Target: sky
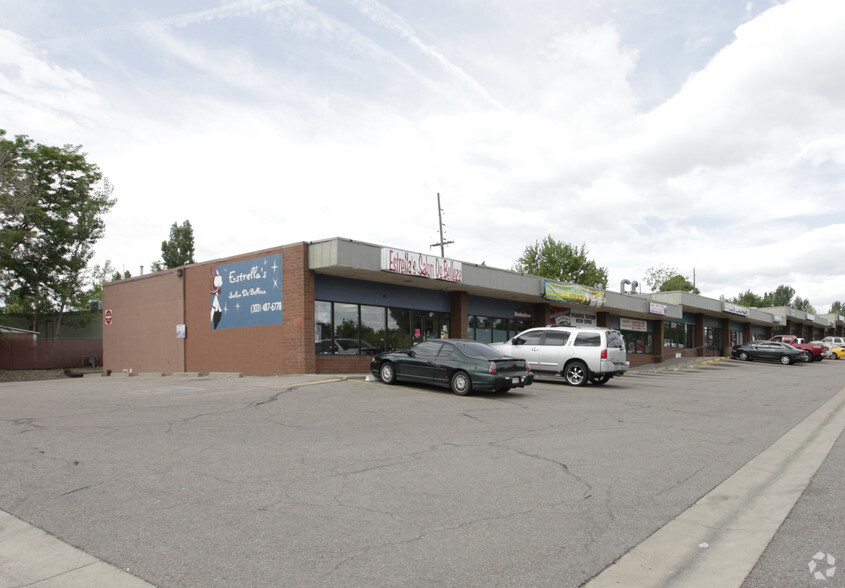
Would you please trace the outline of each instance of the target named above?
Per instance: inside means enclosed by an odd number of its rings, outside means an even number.
[[[589,258],[608,270],[610,291],[626,279],[644,284],[649,268],[674,267],[709,297],[769,292],[786,283],[822,313],[845,298],[845,5],[839,0],[371,0],[0,0],[0,129],[50,145],[78,144],[111,182],[117,202],[106,218],[106,236],[96,244],[96,260],[137,275],[158,259],[173,222],[191,221],[198,263],[297,242],[339,237],[439,256],[438,193],[442,212],[446,258],[510,269],[529,246],[547,237],[587,249]]]

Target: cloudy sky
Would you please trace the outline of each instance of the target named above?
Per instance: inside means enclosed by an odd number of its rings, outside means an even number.
[[[391,0],[0,0],[0,128],[49,145],[79,144],[115,186],[116,205],[107,219],[107,235],[97,246],[97,259],[136,274],[159,257],[171,223],[191,220],[199,262],[289,243],[340,237],[439,255],[437,193],[441,196],[448,258],[509,269],[528,245],[546,237],[587,247],[590,257],[610,272],[609,288],[616,289],[622,279],[643,281],[648,268],[665,264],[694,279],[704,295],[732,297],[748,289],[760,294],[787,283],[822,312],[845,297],[845,7],[842,0]]]

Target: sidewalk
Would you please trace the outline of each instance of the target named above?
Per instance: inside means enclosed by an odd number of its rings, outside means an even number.
[[[661,363],[649,364],[630,368],[626,374],[656,373],[671,371],[680,371],[686,369],[693,369],[731,359],[730,357],[722,356],[720,357],[690,357],[674,358]]]
[[[115,588],[150,588],[152,585],[122,570],[108,564],[5,512],[0,510],[0,587],[31,586],[65,588],[89,588],[93,586],[107,586]]]

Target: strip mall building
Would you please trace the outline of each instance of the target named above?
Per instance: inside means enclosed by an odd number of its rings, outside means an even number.
[[[787,332],[810,340],[843,333],[845,317],[838,315],[815,316],[790,308],[753,309],[684,292],[641,294],[627,291],[624,281],[619,292],[551,281],[545,278],[339,238],[307,243],[303,242],[108,283],[104,287],[103,368],[110,373],[238,372],[248,375],[278,375],[367,372],[370,356],[383,350],[403,349],[429,337],[467,338],[485,342],[502,342],[528,327],[552,324],[589,325],[617,328],[624,334],[632,366],[661,362],[679,355],[723,355],[734,344]]]

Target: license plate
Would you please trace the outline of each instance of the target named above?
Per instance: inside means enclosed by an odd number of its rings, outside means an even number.
[[[521,382],[521,378],[519,377],[513,377],[512,379],[512,383],[517,384]]]

